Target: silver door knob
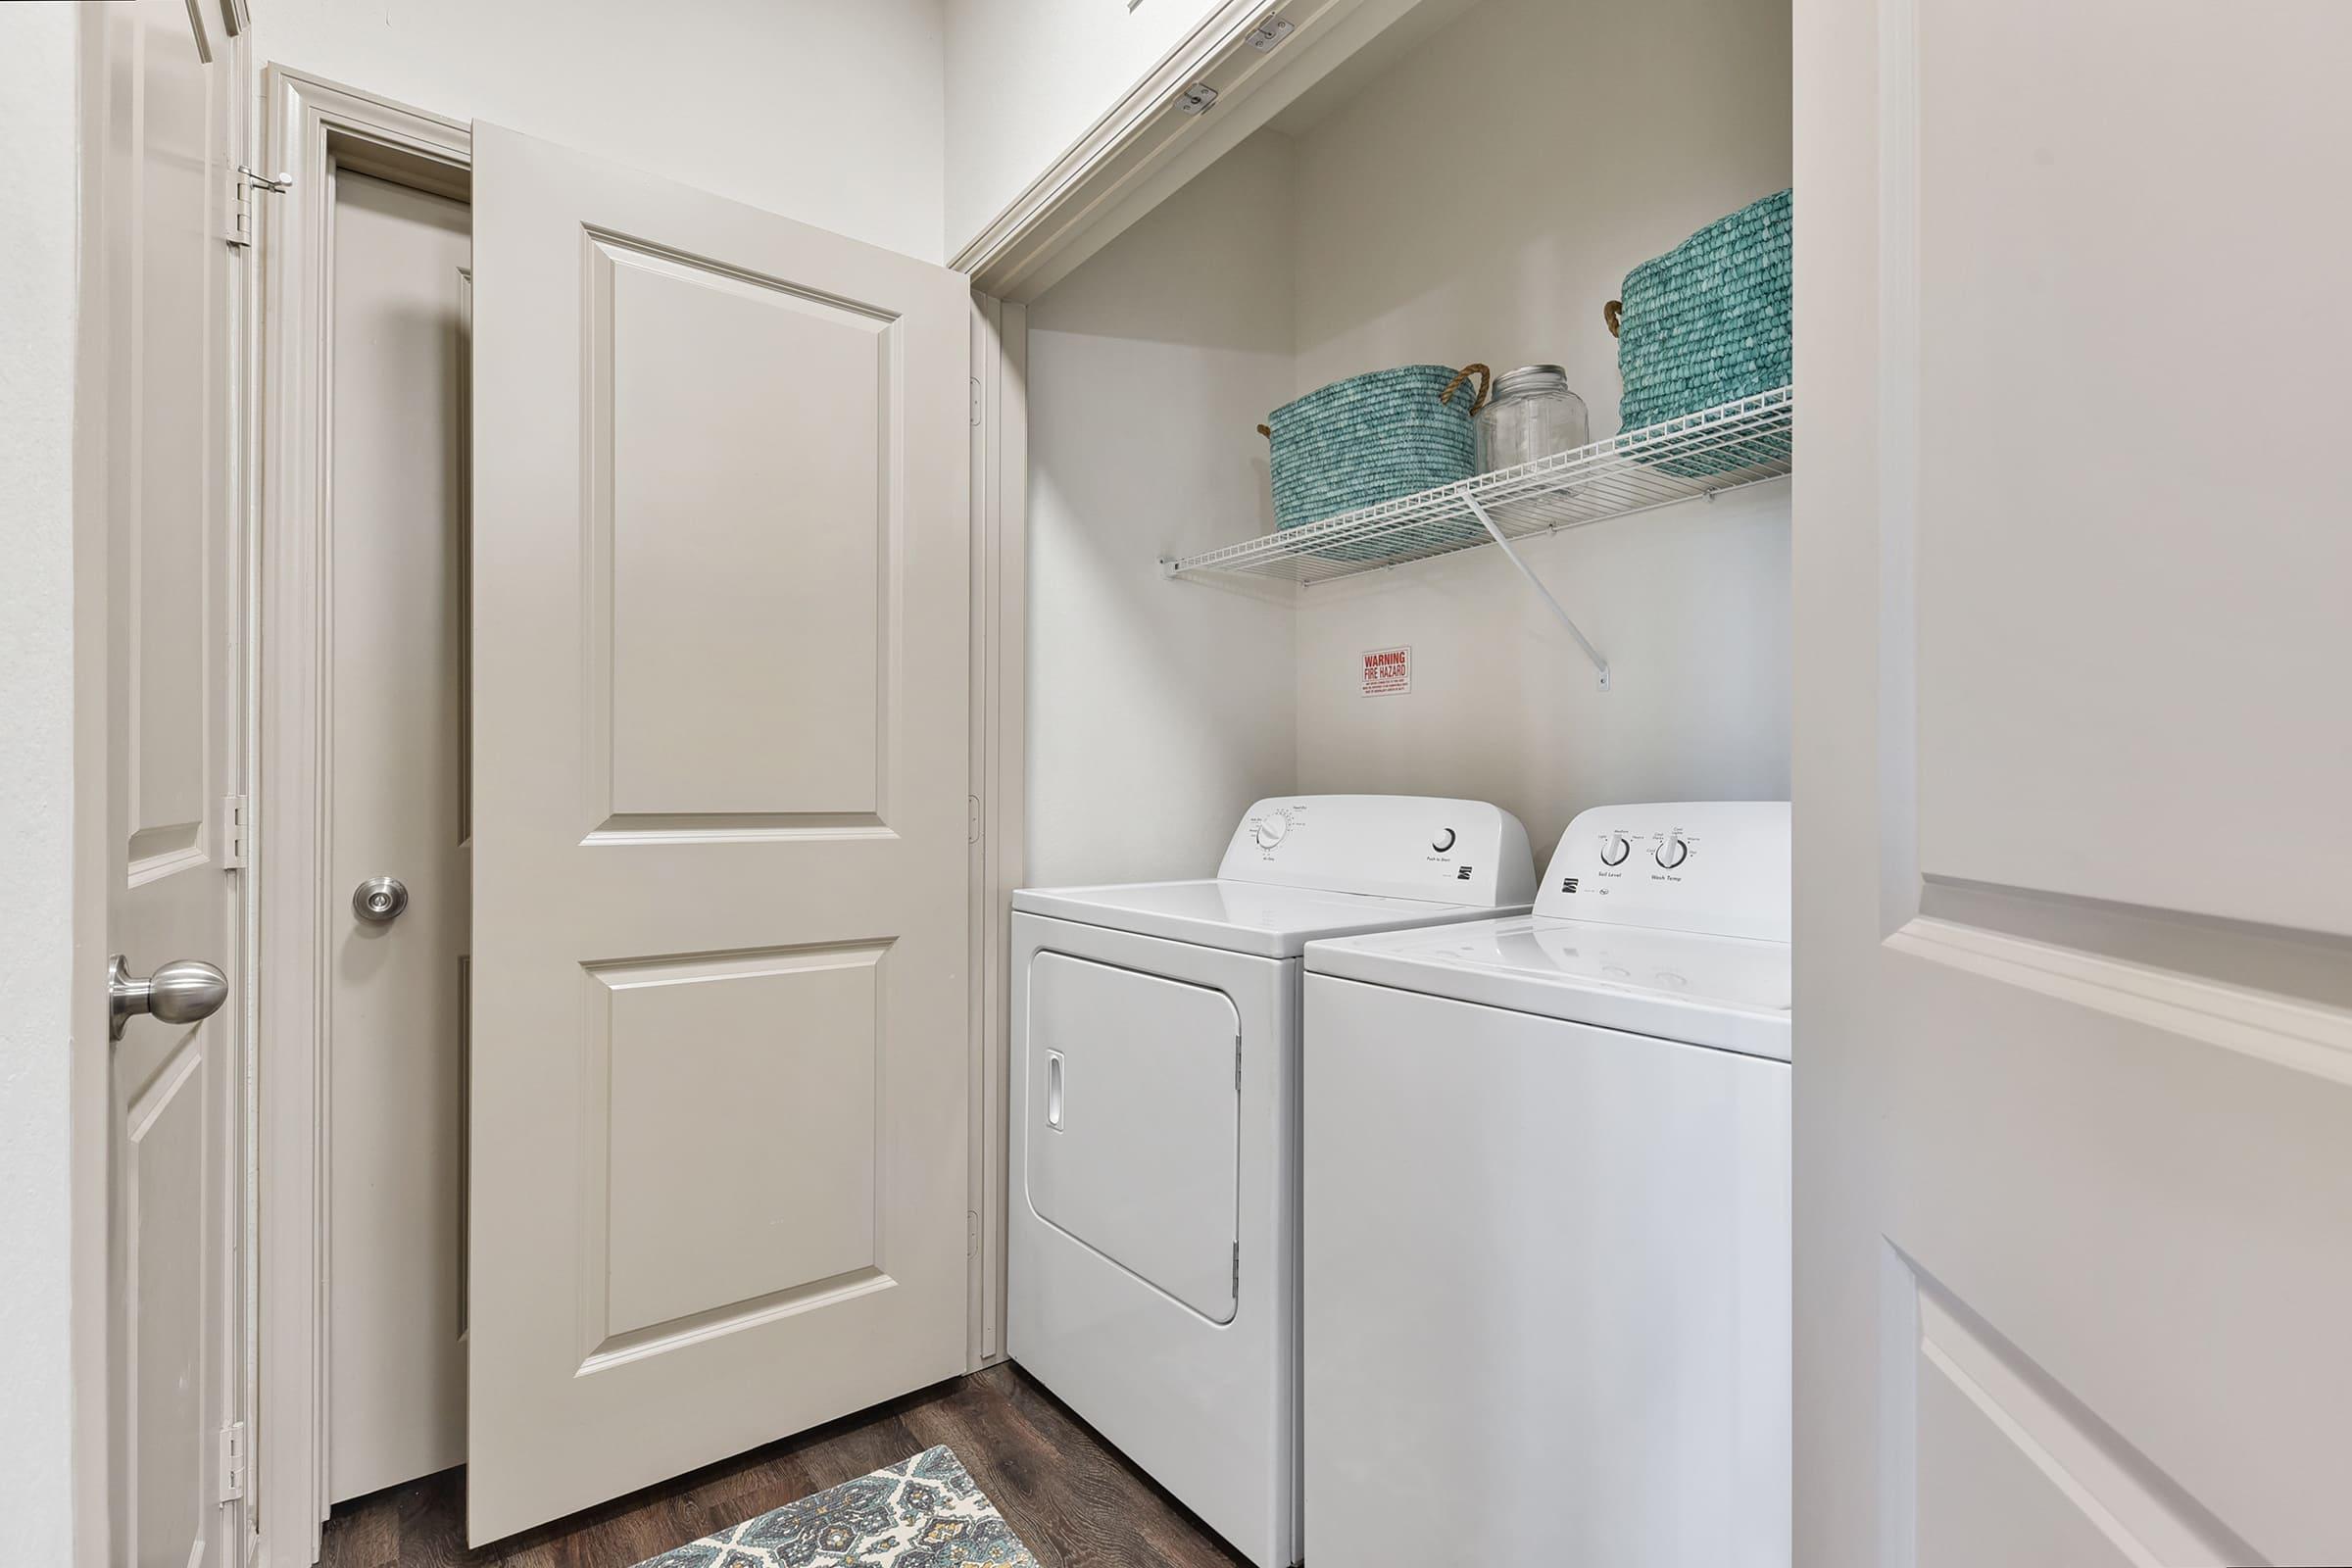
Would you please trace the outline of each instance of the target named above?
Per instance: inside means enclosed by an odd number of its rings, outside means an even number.
[[[110,1039],[120,1041],[130,1016],[146,1014],[168,1024],[184,1025],[202,1021],[220,1008],[227,995],[227,979],[219,967],[197,960],[178,960],[161,966],[144,981],[130,976],[125,955],[113,956],[109,973],[110,1008]]]
[[[396,878],[380,876],[365,880],[356,887],[352,901],[353,909],[358,918],[368,923],[385,924],[397,919],[408,906],[409,896],[404,884]]]

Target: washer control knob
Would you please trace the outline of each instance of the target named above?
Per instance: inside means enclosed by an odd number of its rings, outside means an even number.
[[[1457,836],[1455,831],[1449,827],[1442,830],[1432,844],[1433,850],[1441,854],[1450,851],[1456,842]]]
[[[1286,813],[1274,812],[1261,819],[1256,825],[1254,831],[1255,840],[1261,848],[1270,850],[1280,844],[1286,836],[1291,824]]]
[[[1670,870],[1680,866],[1687,859],[1689,849],[1687,842],[1677,833],[1670,833],[1659,842],[1654,853],[1657,863],[1661,868]]]
[[[1621,834],[1611,833],[1606,839],[1600,850],[1600,858],[1603,865],[1614,866],[1624,863],[1630,853],[1630,844]]]

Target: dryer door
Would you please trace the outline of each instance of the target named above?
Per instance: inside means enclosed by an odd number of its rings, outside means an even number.
[[[1230,999],[1214,989],[1052,953],[1041,953],[1031,962],[1029,1001],[1027,1191],[1037,1215],[1215,1322],[1230,1322],[1235,1315],[1234,1261],[1238,1239],[1239,1015]]]

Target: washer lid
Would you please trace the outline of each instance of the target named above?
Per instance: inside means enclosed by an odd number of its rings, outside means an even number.
[[[1790,1059],[1790,959],[1786,943],[1655,930],[1608,923],[1522,916],[1319,942],[1305,949],[1306,971],[1783,1060]]]
[[[1491,917],[1503,912],[1524,912],[1526,906],[1509,910],[1221,879],[1015,891],[1013,909],[1267,957],[1297,957],[1307,942],[1324,938]]]

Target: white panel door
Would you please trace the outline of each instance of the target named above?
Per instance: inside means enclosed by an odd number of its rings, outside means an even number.
[[[359,1495],[465,1462],[463,1039],[468,887],[465,785],[463,488],[469,216],[464,203],[338,169],[334,188],[331,463],[328,504],[329,860],[322,913],[329,969],[328,1482],[332,1501]],[[353,899],[359,884],[383,876],[401,882],[407,903],[390,921],[364,919]]]
[[[167,0],[89,8],[85,45],[85,339],[81,482],[103,491],[104,535],[79,542],[77,571],[104,574],[78,601],[103,626],[77,627],[79,702],[105,703],[100,745],[104,794],[77,803],[104,815],[103,858],[81,892],[107,903],[107,954],[82,956],[79,983],[100,992],[111,954],[137,980],[183,961],[220,971],[212,1013],[183,991],[124,1019],[107,1061],[110,1090],[110,1501],[115,1562],[157,1568],[226,1568],[243,1563],[243,1505],[223,1506],[220,1436],[242,1400],[242,1282],[235,1264],[240,1216],[236,1009],[225,983],[238,973],[240,899],[224,800],[237,781],[240,563],[233,507],[240,429],[233,347],[238,268],[225,238],[243,77],[241,46],[222,32],[219,9]]]
[[[472,1227],[470,1236],[469,1533],[483,1542],[962,1371],[967,1291],[967,283],[956,273],[480,124],[474,142]]]
[[[1795,489],[1796,1561],[1816,1566],[2352,1562],[2352,726],[2342,686],[2352,663],[2352,487],[2341,460],[2352,162],[2352,9],[2329,0],[2127,7],[2030,0],[1800,0],[1796,8],[1797,368],[1804,428]]]

